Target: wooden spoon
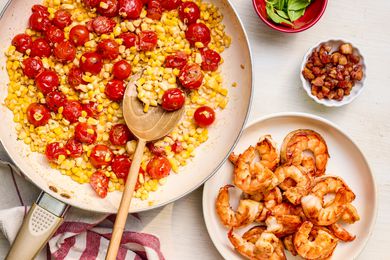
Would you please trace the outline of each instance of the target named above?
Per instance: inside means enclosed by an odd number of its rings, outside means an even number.
[[[126,89],[123,100],[123,115],[126,123],[131,132],[138,138],[138,142],[136,150],[134,154],[130,170],[128,175],[115,222],[111,239],[106,257],[106,260],[115,260],[117,255],[129,210],[130,204],[136,184],[146,142],[159,139],[170,133],[180,120],[184,111],[184,105],[181,109],[171,112],[164,110],[161,106],[151,107],[147,113],[144,112],[143,105],[137,97],[136,82],[142,73],[140,73],[133,76],[129,82]]]

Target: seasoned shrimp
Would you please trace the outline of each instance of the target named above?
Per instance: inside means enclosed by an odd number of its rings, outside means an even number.
[[[233,232],[233,229],[231,229],[228,234],[228,238],[236,250],[242,255],[249,259],[258,260],[284,260],[286,259],[282,242],[273,234],[265,231],[260,234],[261,235],[256,234],[257,238],[258,237],[255,243],[249,241],[238,235]]]
[[[269,135],[265,135],[261,137],[260,138],[256,146],[256,150],[258,153],[260,157],[260,163],[264,166],[273,171],[277,166],[279,162],[279,152],[276,143],[271,139],[273,138]]]
[[[271,215],[275,216],[292,215],[302,216],[302,209],[299,207],[297,207],[288,202],[283,202],[279,204],[272,208],[271,213]]]
[[[264,207],[262,203],[251,200],[244,199],[240,200],[239,204],[235,212],[231,207],[229,201],[229,188],[234,187],[233,185],[225,185],[224,187],[220,188],[219,193],[216,200],[216,211],[219,216],[221,221],[225,226],[230,227],[240,227],[252,223],[261,213]]]
[[[285,237],[284,236],[283,241],[284,247],[294,256],[296,256],[298,254],[295,248],[293,241],[293,235],[289,235]]]
[[[317,229],[315,235],[311,234],[313,229],[313,222],[305,221],[300,227],[294,236],[293,240],[295,248],[299,255],[307,259],[320,259],[329,257],[333,252],[338,243],[338,239],[324,229]],[[308,238],[312,236],[312,239]]]
[[[335,237],[336,237],[345,242],[348,242],[353,241],[356,237],[356,236],[351,234],[344,228],[339,224],[338,223],[334,223],[328,227]]]
[[[264,226],[255,226],[245,232],[242,236],[242,238],[251,243],[255,244],[256,242],[259,238],[261,234],[265,231],[266,231],[266,227]]]
[[[358,213],[356,208],[351,204],[347,204],[344,212],[342,216],[341,215],[341,220],[345,222],[345,223],[352,224],[360,220],[360,217]]]
[[[320,176],[325,173],[327,161],[329,157],[327,146],[325,140],[316,132],[312,130],[301,129],[292,132],[287,135],[284,140],[282,146],[281,151],[281,155],[282,163],[292,164],[295,165],[310,166],[308,170],[313,172],[314,176]],[[311,169],[313,165],[310,159],[303,159],[306,157],[304,153],[306,150],[313,153],[315,164],[315,170]]]
[[[250,146],[243,154],[239,155],[235,165],[234,172],[234,184],[244,192],[249,194],[253,194],[260,191],[263,192],[270,190],[277,186],[279,182],[275,175],[272,171],[265,167],[260,163],[254,161],[256,155],[254,146]]]
[[[284,194],[289,201],[293,204],[296,205],[300,204],[301,197],[307,194],[311,183],[311,179],[304,171],[301,166],[289,165],[284,165],[286,166],[281,166],[276,169],[275,174],[282,183],[278,186],[284,190]],[[292,180],[296,183],[294,187],[291,183],[287,185],[282,182],[288,178]]]
[[[282,216],[269,216],[266,220],[265,222],[267,226],[267,231],[273,233],[278,237],[284,237],[284,236],[292,234],[296,232],[300,226],[302,222],[301,218],[299,216],[291,215],[284,215]]]
[[[337,193],[340,189],[344,189],[348,192],[352,199],[352,200],[356,199],[354,194],[347,184],[346,184],[342,178],[335,176],[321,176],[323,177],[316,178],[315,183],[310,192],[312,194],[313,194],[318,197],[323,198],[326,194]],[[331,203],[331,200],[330,202],[327,203]]]

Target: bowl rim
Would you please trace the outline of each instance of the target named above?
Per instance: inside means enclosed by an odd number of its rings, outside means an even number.
[[[254,7],[255,11],[261,20],[271,28],[281,32],[288,33],[296,33],[304,31],[310,28],[316,24],[320,19],[323,15],[327,7],[328,1],[329,0],[323,0],[324,4],[320,12],[316,18],[309,23],[302,27],[298,29],[294,29],[292,28],[279,26],[279,25],[267,19],[267,17],[263,17],[261,14],[259,9],[256,3],[261,0],[252,0],[252,3]]]
[[[337,38],[332,38],[327,40],[318,42],[318,43],[308,49],[304,56],[301,64],[299,73],[302,84],[302,87],[310,98],[314,100],[317,103],[329,107],[340,107],[348,104],[354,101],[362,92],[365,87],[365,82],[367,75],[367,71],[364,58],[358,46],[357,46],[347,39]],[[356,51],[360,58],[360,63],[362,67],[363,71],[363,79],[358,83],[362,85],[361,86],[357,93],[349,96],[351,97],[348,99],[343,98],[343,99],[339,101],[335,100],[323,99],[319,99],[311,93],[311,87],[308,80],[303,77],[302,72],[305,67],[307,61],[312,52],[323,44],[329,43],[330,42],[335,42],[348,43],[352,45],[352,49]]]

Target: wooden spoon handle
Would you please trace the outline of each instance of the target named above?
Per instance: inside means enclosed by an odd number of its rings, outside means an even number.
[[[141,163],[146,142],[140,138],[137,145],[137,146],[128,175],[118,211],[115,222],[111,239],[106,257],[106,260],[115,260],[119,249],[121,240],[129,210],[130,204],[135,187],[137,181],[139,170]]]

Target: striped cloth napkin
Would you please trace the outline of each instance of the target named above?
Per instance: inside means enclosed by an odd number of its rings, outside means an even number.
[[[115,220],[115,215],[108,215],[92,213],[74,208],[71,208],[68,212],[63,223],[54,235],[49,241],[47,258],[58,260],[66,259],[73,260],[80,259],[85,260],[104,259],[108,246],[111,235],[113,224]],[[117,259],[137,259],[163,260],[165,259],[160,249],[160,241],[156,236],[144,233],[128,231],[132,229],[140,230],[142,226],[141,220],[137,214],[131,214],[128,218],[126,225]],[[16,190],[15,196],[18,196],[22,206],[13,208],[0,210],[0,229],[10,243],[15,239],[18,230],[27,211],[17,185],[13,177]],[[12,175],[16,173],[20,174],[19,170],[9,162],[9,158],[5,157],[0,144],[0,165],[7,165]]]

